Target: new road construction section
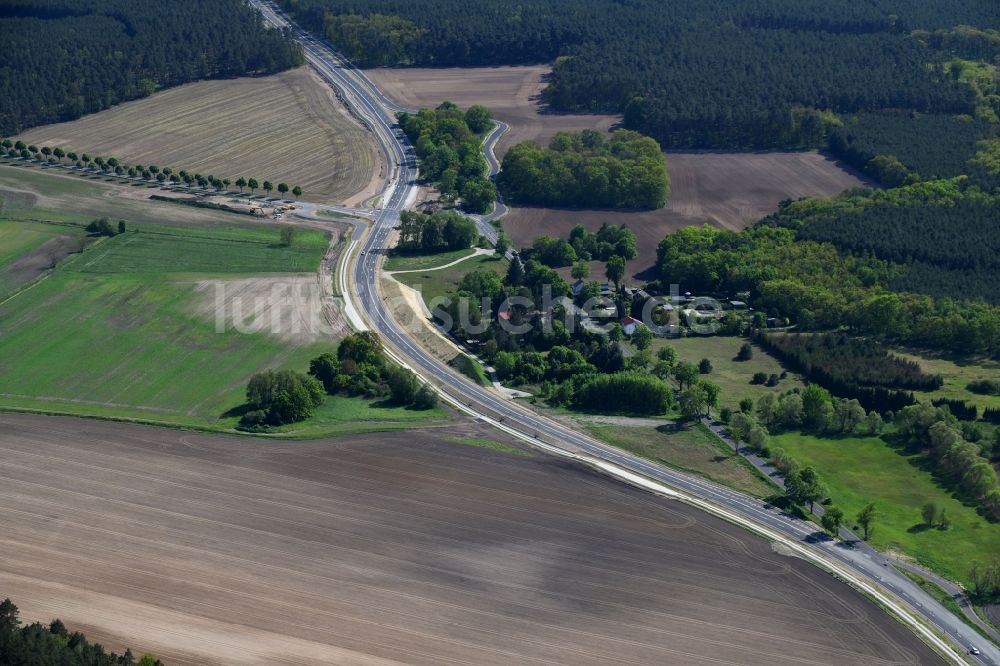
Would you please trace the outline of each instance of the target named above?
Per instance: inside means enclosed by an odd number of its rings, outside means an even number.
[[[395,324],[376,286],[382,249],[415,185],[416,165],[410,145],[369,82],[355,69],[346,64],[332,48],[291,24],[271,3],[257,2],[267,18],[277,25],[291,25],[293,34],[302,41],[311,64],[319,67],[340,90],[346,103],[367,118],[387,154],[397,156],[401,168],[392,172],[377,217],[364,238],[353,275],[361,311],[388,346],[395,349],[397,359],[434,384],[449,401],[517,436],[566,451],[578,452],[626,472],[659,483],[704,505],[725,511],[729,517],[752,529],[760,529],[793,543],[830,568],[836,567],[855,585],[881,598],[883,604],[953,662],[962,663],[961,649],[976,642],[973,631],[913,583],[881,562],[829,541],[821,541],[811,523],[794,519],[759,501],[699,479],[640,460],[503,399],[491,391],[475,385],[455,373],[418,346]],[[1000,664],[1000,650],[986,644],[977,658],[984,663]],[[350,289],[344,291],[345,298],[353,297]]]

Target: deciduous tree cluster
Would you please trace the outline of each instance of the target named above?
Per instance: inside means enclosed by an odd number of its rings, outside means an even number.
[[[460,197],[467,210],[476,213],[486,213],[497,197],[494,185],[486,176],[487,166],[482,147],[483,134],[491,127],[490,112],[482,106],[473,106],[464,111],[452,103],[444,102],[435,109],[421,109],[417,114],[399,113],[399,123],[414,146],[420,161],[420,177],[435,182],[444,197],[455,199]]]
[[[515,203],[590,208],[659,208],[666,204],[669,188],[669,180],[666,164],[655,140],[630,130],[616,130],[607,138],[592,129],[576,134],[561,132],[552,137],[548,150],[528,141],[510,149],[504,157],[498,184],[505,199]]]
[[[336,353],[324,353],[310,362],[309,374],[319,382],[329,395],[341,394],[371,398],[386,397],[399,406],[413,406],[419,409],[428,409],[437,404],[437,395],[428,385],[422,385],[412,371],[387,362],[379,337],[371,332],[360,332],[349,336],[340,342]]]
[[[400,215],[398,250],[404,252],[418,251],[424,253],[431,253],[468,248],[474,245],[479,235],[474,222],[466,217],[454,211],[444,211],[428,214],[411,211],[403,211]]]
[[[912,450],[924,452],[933,463],[939,479],[979,505],[992,519],[1000,519],[1000,487],[995,469],[984,455],[991,444],[987,442],[973,443],[964,439],[955,418],[947,409],[922,403],[902,409],[896,417],[897,437]]]
[[[657,248],[661,284],[679,283],[683,291],[722,294],[751,291],[754,307],[763,315],[789,320],[803,330],[846,328],[852,332],[930,348],[993,353],[1000,350],[1000,307],[986,301],[982,293],[1000,281],[989,249],[996,244],[996,197],[955,180],[924,182],[891,190],[858,189],[830,199],[807,199],[785,203],[778,212],[741,233],[707,227],[687,227],[666,237]],[[872,255],[872,247],[893,257],[904,258],[894,244],[935,260],[961,262],[962,247],[981,259],[977,267],[961,270],[938,266],[940,280],[920,286],[911,282],[929,264],[920,262],[898,263]],[[942,214],[927,221],[929,242],[921,233],[904,233],[893,209],[919,211],[923,205]],[[828,229],[828,235],[846,246],[842,249],[832,243],[808,239],[813,224]],[[951,216],[949,208],[979,212],[976,225],[968,226],[960,216]],[[829,220],[846,220],[843,232],[830,226]],[[970,285],[963,282],[953,281],[956,275],[968,276]],[[965,229],[974,240],[970,243],[961,238]],[[848,242],[862,248],[853,253],[847,246]],[[933,295],[916,293],[916,289],[937,292]],[[885,220],[886,229],[879,228],[880,220]],[[873,240],[860,240],[867,233]],[[930,247],[937,240],[941,249]]]

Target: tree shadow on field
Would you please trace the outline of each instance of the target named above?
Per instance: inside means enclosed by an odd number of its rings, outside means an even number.
[[[375,409],[396,409],[403,408],[409,411],[426,411],[421,409],[413,404],[403,404],[394,400],[390,397],[373,401],[369,403],[369,407]]]
[[[911,534],[918,534],[929,530],[934,527],[925,523],[919,523],[914,525],[907,529],[907,532]]]
[[[223,418],[241,417],[254,409],[249,404],[245,403],[231,408],[221,414],[219,418]]]

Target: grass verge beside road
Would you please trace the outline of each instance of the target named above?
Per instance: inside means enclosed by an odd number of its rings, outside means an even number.
[[[389,404],[384,401],[372,401],[342,396],[326,396],[325,402],[318,408],[314,416],[304,421],[275,428],[269,434],[286,438],[307,439],[369,432],[403,430],[422,426],[447,423],[449,419],[447,412],[440,408],[428,410],[416,410]],[[233,418],[230,426],[234,426],[239,419]]]
[[[656,428],[648,427],[609,425],[592,425],[587,428],[594,436],[612,445],[640,456],[676,469],[696,474],[715,482],[758,497],[767,497],[777,489],[766,480],[744,458],[735,456],[734,452],[700,423],[673,431],[671,424]]]
[[[384,270],[392,272],[393,271],[423,270],[432,269],[472,255],[476,251],[472,248],[467,248],[434,254],[401,254],[393,253],[386,260],[383,266]]]
[[[465,354],[458,354],[447,364],[468,377],[481,386],[491,387],[492,383],[481,364],[472,358]]]
[[[533,457],[533,454],[528,451],[491,440],[487,439],[463,437],[453,437],[446,440],[456,444],[497,451],[521,457]]]
[[[993,641],[981,628],[969,620],[964,614],[957,601],[947,592],[932,582],[906,569],[900,568],[901,573],[911,580],[932,597],[946,608],[950,612],[959,618],[986,640]]]

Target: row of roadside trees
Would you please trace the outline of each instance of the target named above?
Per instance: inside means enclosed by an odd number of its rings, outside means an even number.
[[[189,187],[213,188],[219,192],[235,185],[242,192],[248,188],[252,194],[258,189],[262,189],[268,194],[275,190],[284,197],[290,194],[297,199],[303,194],[303,189],[298,185],[290,185],[284,182],[275,183],[270,180],[262,180],[252,177],[240,177],[235,180],[165,167],[138,164],[128,165],[116,158],[107,158],[71,151],[67,151],[60,147],[38,146],[18,140],[5,139],[0,142],[1,153],[8,157],[43,161],[55,164],[65,164],[64,159],[80,168],[100,171],[104,173],[133,178],[141,177],[147,180],[155,180],[163,184],[170,183],[176,185],[184,184]]]

